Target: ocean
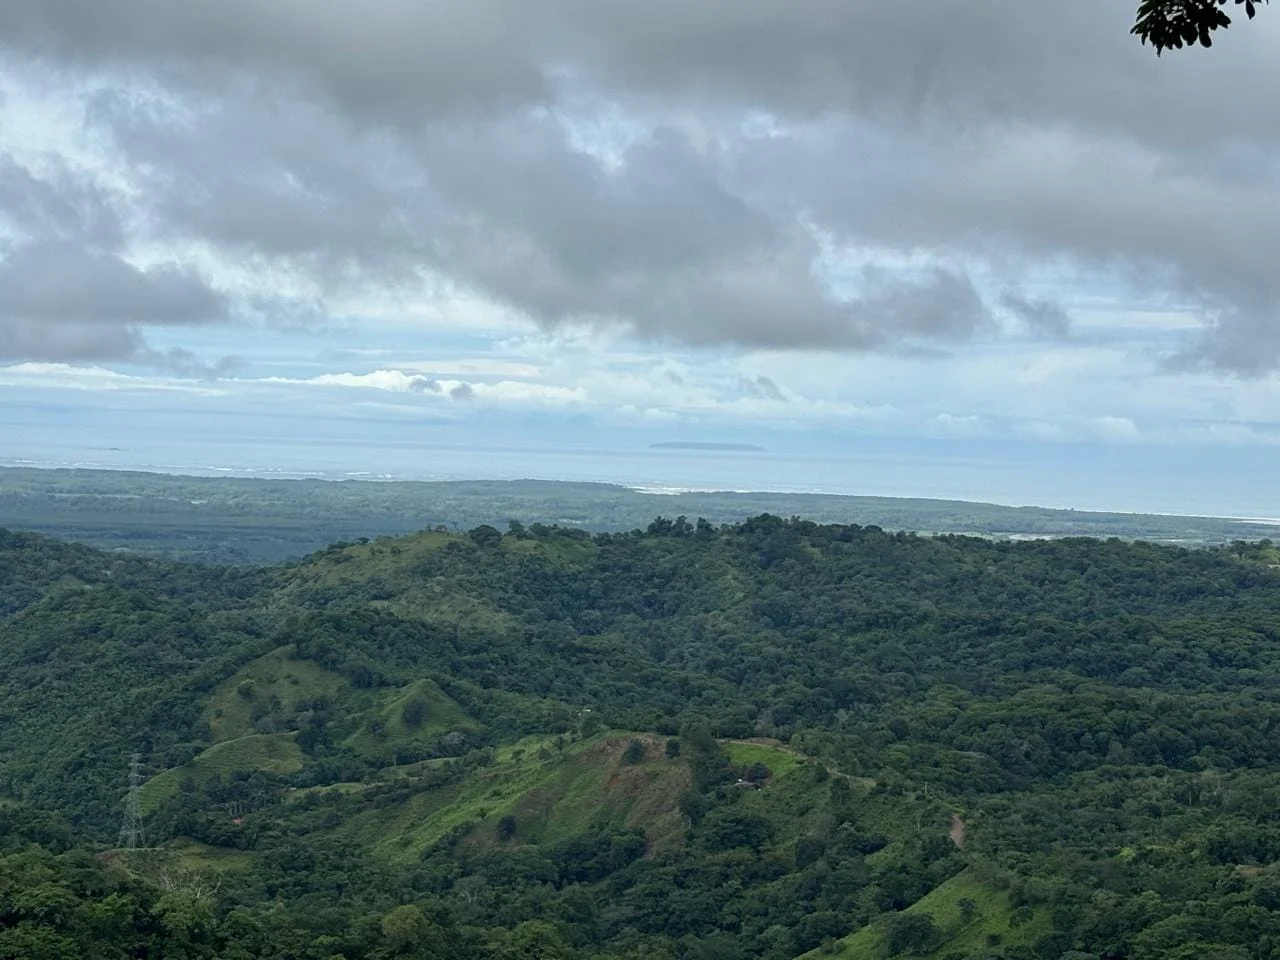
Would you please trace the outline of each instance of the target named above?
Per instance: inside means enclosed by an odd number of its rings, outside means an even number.
[[[424,437],[406,437],[405,429],[332,430],[323,437],[296,430],[283,434],[267,417],[256,432],[250,423],[204,425],[198,433],[150,425],[101,430],[64,424],[60,430],[29,431],[0,423],[0,466],[71,467],[250,477],[399,480],[540,479],[615,483],[659,494],[690,490],[776,491],[949,499],[1094,510],[1267,518],[1280,516],[1280,503],[1272,490],[1277,456],[1269,448],[1221,446],[1210,449],[1089,444],[930,440],[842,435],[782,435],[761,440],[761,451],[654,449],[648,444],[671,437],[660,432],[564,438],[452,429],[426,431]]]

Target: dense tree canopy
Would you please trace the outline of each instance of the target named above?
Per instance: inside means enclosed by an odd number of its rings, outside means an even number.
[[[0,535],[0,958],[103,956],[315,958],[458,957],[668,958],[928,955],[1019,958],[1217,956],[1280,956],[1280,551],[1267,541],[1202,551],[1088,539],[1003,542],[956,536],[926,537],[764,515],[723,527],[677,516],[628,533],[594,535],[535,523],[335,545],[299,563],[244,571],[141,560],[21,534]],[[114,850],[131,754],[138,752],[148,781],[140,792],[147,850]]]

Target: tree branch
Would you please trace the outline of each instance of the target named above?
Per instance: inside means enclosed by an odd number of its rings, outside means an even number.
[[[1224,9],[1232,0],[1140,0],[1135,23],[1131,30],[1145,44],[1150,42],[1159,56],[1166,49],[1180,49],[1197,44],[1207,47],[1212,46],[1212,34],[1231,25],[1232,19]],[[1233,0],[1236,6],[1243,5],[1248,18],[1253,19],[1260,5],[1270,0]]]

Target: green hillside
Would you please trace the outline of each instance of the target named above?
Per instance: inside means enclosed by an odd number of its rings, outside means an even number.
[[[1024,906],[1015,910],[1007,893],[979,878],[971,867],[941,884],[901,912],[890,914],[839,940],[830,941],[804,955],[804,960],[821,960],[832,957],[842,960],[877,960],[882,957],[903,954],[934,958],[983,956],[992,952],[1027,951],[1051,931],[1047,909]]]
[[[53,955],[62,928],[130,945],[118,954],[208,957],[742,958],[1121,958],[1280,957],[1280,580],[1271,543],[1194,551],[1112,540],[1013,542],[891,534],[874,527],[826,526],[764,515],[731,527],[659,519],[643,533],[594,535],[530,524],[337,545],[296,563],[249,572],[124,558],[21,534],[0,537],[0,959]],[[132,755],[140,756],[144,849],[116,850]]]
[[[334,674],[311,662],[292,657],[292,649],[285,647],[244,665],[216,688],[204,713],[212,740],[218,742],[246,737],[255,731],[255,724],[267,726],[278,723],[281,716],[289,717],[316,698],[334,697],[344,690],[346,684],[341,676]]]
[[[680,844],[687,823],[678,806],[679,795],[689,786],[688,765],[656,757],[633,765],[620,762],[629,740],[607,737],[578,742],[560,752],[543,744],[518,748],[462,778],[435,788],[422,788],[423,779],[409,772],[394,782],[399,789],[411,793],[404,802],[352,813],[335,832],[387,859],[414,862],[451,830],[468,827],[467,843],[483,848],[548,845],[572,839],[585,825],[641,831],[653,849]],[[361,797],[356,785],[341,785],[340,794],[347,802]]]
[[[249,735],[219,742],[201,753],[187,764],[167,770],[146,782],[141,788],[140,801],[143,812],[150,813],[166,801],[174,798],[179,792],[199,790],[207,786],[211,780],[257,771],[284,774],[298,773],[303,767],[302,753],[291,734]]]

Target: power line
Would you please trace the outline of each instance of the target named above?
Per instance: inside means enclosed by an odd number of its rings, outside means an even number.
[[[131,757],[129,768],[128,789],[119,837],[119,843],[122,848],[135,851],[142,845],[143,835],[140,801],[140,792],[142,784],[142,774],[141,753],[134,752]]]

